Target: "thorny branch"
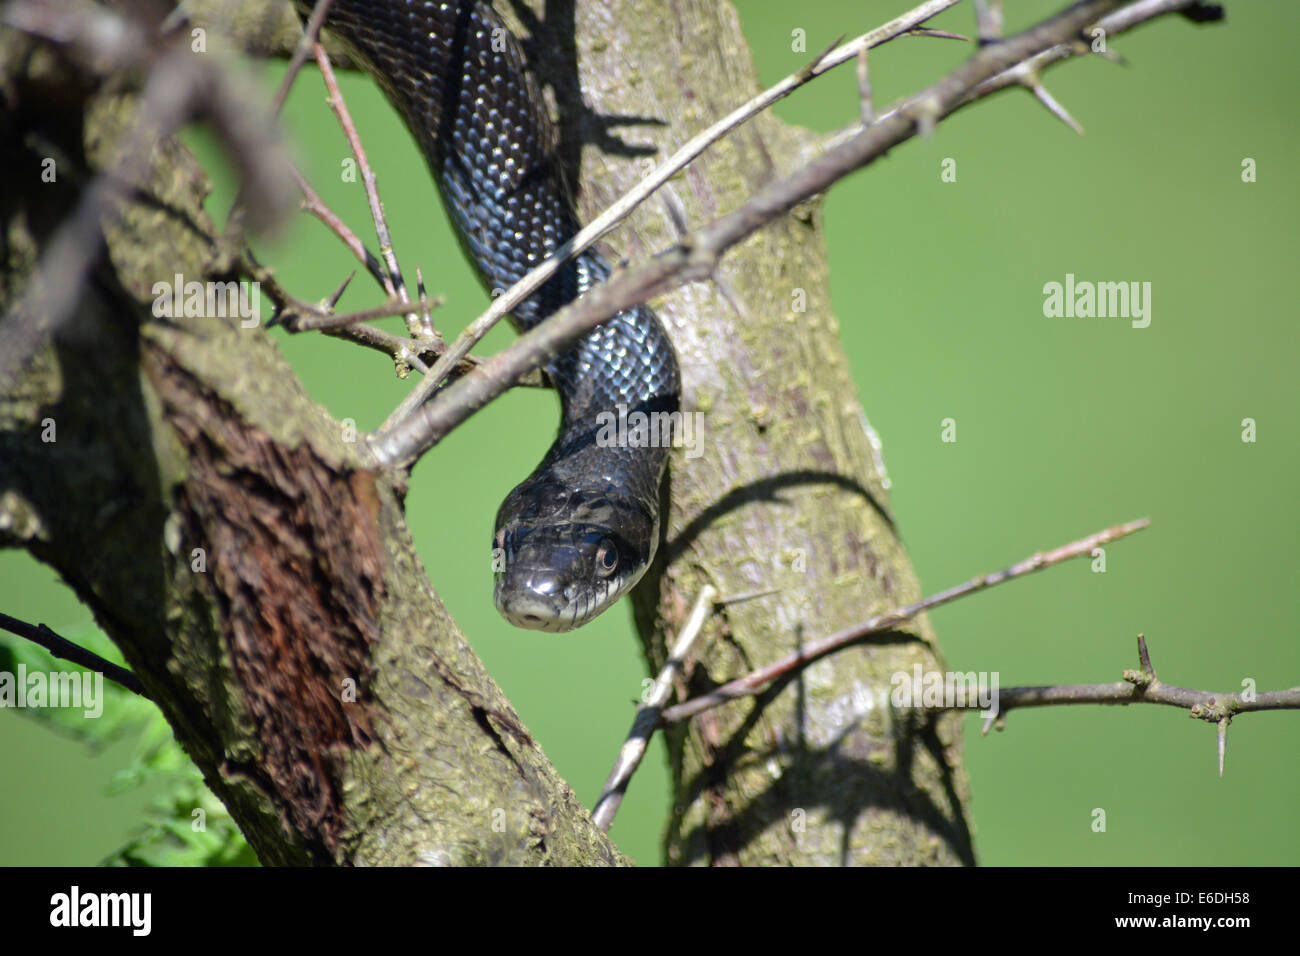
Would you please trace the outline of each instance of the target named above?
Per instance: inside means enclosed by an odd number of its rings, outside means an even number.
[[[675,676],[679,675],[711,612],[738,599],[721,599],[710,585],[701,590],[665,664],[636,713],[633,724],[591,814],[599,827],[608,833],[631,780],[643,759],[656,728],[688,719],[731,700],[759,694],[778,680],[792,678],[816,661],[888,630],[926,611],[1075,558],[1091,555],[1094,549],[1148,527],[1148,519],[1139,519],[1034,555],[999,572],[982,575],[909,606],[874,617],[697,698],[666,708]],[[1005,727],[1005,714],[1012,709],[1060,705],[1152,703],[1186,709],[1190,716],[1218,725],[1219,771],[1222,776],[1227,726],[1236,714],[1265,710],[1300,709],[1300,686],[1280,691],[1218,693],[1179,687],[1158,681],[1143,634],[1138,636],[1139,669],[1125,671],[1122,681],[1109,684],[1028,686],[1000,689],[982,730],[986,734],[991,726]],[[145,694],[136,675],[72,643],[42,625],[32,625],[0,613],[0,628],[35,642],[56,655],[102,674],[138,694]],[[981,710],[987,705],[975,696],[916,708],[927,712]]]
[[[563,264],[609,232],[647,198],[718,140],[807,82],[855,56],[858,50],[881,44],[910,32],[941,11],[954,5],[960,0],[927,0],[913,10],[835,50],[823,52],[802,70],[783,79],[688,141],[633,188],[494,301],[489,309],[472,322],[456,340],[442,362],[403,401],[385,423],[387,428],[403,420],[424,403],[443,380],[452,363],[465,354],[501,319],[553,275]]]
[[[711,585],[706,585],[700,592],[664,666],[638,709],[631,728],[592,812],[593,819],[602,831],[608,831],[620,806],[628,784],[645,755],[663,707],[671,696],[674,679],[680,672],[715,603],[718,594]]]
[[[323,46],[319,42],[314,45],[315,57],[330,95],[329,102],[347,139],[359,169],[379,242],[386,273],[384,285],[390,296],[395,296],[402,304],[410,306],[410,298],[396,257],[378,189],[377,180],[338,85],[330,60]],[[414,338],[436,338],[429,315],[428,302],[422,298],[420,313],[407,313],[406,318],[409,334]],[[313,20],[319,15],[321,6],[328,0],[322,0],[313,13]]]
[[[1219,777],[1223,777],[1227,728],[1234,716],[1241,713],[1271,710],[1300,710],[1300,686],[1278,691],[1217,693],[1174,686],[1160,682],[1152,665],[1145,635],[1137,636],[1139,659],[1139,670],[1125,670],[1122,681],[1110,684],[1015,687],[997,692],[994,712],[986,716],[983,733],[987,734],[990,727],[1004,728],[1006,712],[1019,708],[1073,704],[1116,704],[1145,703],[1165,705],[1187,710],[1190,716],[1217,726],[1218,765]],[[964,710],[981,708],[978,702],[967,701],[925,710]]]
[[[721,686],[710,693],[667,709],[661,720],[666,724],[688,719],[733,699],[757,694],[774,681],[792,675],[825,656],[862,641],[869,636],[895,629],[901,624],[921,614],[966,596],[1078,557],[1089,555],[1097,548],[1146,528],[1150,522],[1145,518],[1109,528],[1095,534],[1049,551],[1037,553],[999,572],[982,575],[905,607],[878,615],[845,630],[813,642],[769,665]]]
[[[598,825],[607,832],[656,729],[686,720],[731,701],[763,693],[778,681],[789,680],[817,661],[893,629],[922,613],[986,589],[1077,558],[1094,554],[1094,549],[1148,527],[1148,519],[1139,519],[1031,556],[999,572],[980,576],[903,608],[884,613],[812,644],[705,694],[670,707],[664,707],[671,689],[670,679],[683,669],[690,649],[707,619],[704,608],[711,603],[715,610],[735,600],[719,599],[711,587],[703,588],[671,654],[646,701],[639,706],[632,727],[592,813]],[[982,730],[986,734],[992,725],[1003,730],[1006,712],[1020,708],[1078,704],[1159,704],[1187,710],[1192,717],[1218,725],[1219,772],[1222,777],[1227,725],[1236,714],[1264,710],[1300,710],[1300,686],[1278,691],[1219,693],[1179,687],[1158,681],[1143,634],[1138,636],[1139,670],[1125,670],[1122,681],[1109,684],[1028,686],[999,689]],[[974,692],[959,699],[946,699],[934,707],[919,701],[914,708],[922,712],[984,710],[989,705]]]
[[[410,408],[409,396],[386,426],[369,437],[370,447],[382,464],[408,467],[478,409],[505,392],[524,375],[554,358],[593,328],[623,310],[692,281],[706,280],[713,276],[724,254],[757,230],[917,134],[927,132],[946,116],[994,90],[979,92],[982,84],[1057,46],[1082,40],[1084,30],[1119,5],[1121,0],[1080,0],[1062,13],[1014,37],[985,45],[958,69],[786,177],[764,188],[741,206],[691,234],[639,267],[631,268],[562,309],[485,362],[479,370],[446,387],[429,403]],[[1139,2],[1140,10],[1109,28],[1115,33],[1172,10],[1170,2]],[[1196,0],[1186,0],[1182,7],[1196,7]],[[456,353],[455,345],[442,360]]]

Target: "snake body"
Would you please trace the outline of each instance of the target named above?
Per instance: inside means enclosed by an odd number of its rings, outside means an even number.
[[[432,170],[463,243],[489,288],[506,289],[578,231],[578,222],[556,152],[556,137],[544,102],[526,70],[521,45],[484,0],[334,0],[325,26],[377,80],[416,140]],[[668,453],[665,441],[642,448],[601,439],[602,412],[613,416],[677,412],[681,387],[676,356],[656,315],[644,306],[623,311],[545,367],[562,400],[560,434],[531,475],[511,491],[498,511],[494,540],[495,604],[516,626],[553,631],[577,628],[606,609],[637,582],[652,560],[659,537],[659,491]],[[575,258],[512,313],[515,325],[525,331],[608,277],[611,266],[591,248]]]

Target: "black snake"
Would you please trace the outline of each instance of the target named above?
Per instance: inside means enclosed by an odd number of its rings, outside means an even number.
[[[431,168],[463,242],[489,288],[507,288],[579,230],[560,166],[553,128],[543,99],[526,70],[521,45],[484,0],[335,0],[324,25],[377,80],[415,138]],[[637,582],[654,556],[659,536],[659,488],[669,450],[662,441],[643,448],[601,440],[601,414],[674,413],[679,407],[680,382],[676,356],[655,314],[644,306],[623,311],[545,367],[561,397],[562,417],[558,437],[534,472],[508,495],[497,513],[494,552],[496,560],[495,603],[504,616],[518,626],[559,632],[578,627],[602,612]],[[517,328],[528,329],[609,276],[610,266],[591,249],[575,257],[512,314]],[[307,11],[311,0],[296,0]]]

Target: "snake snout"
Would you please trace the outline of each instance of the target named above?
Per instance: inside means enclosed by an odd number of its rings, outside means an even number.
[[[514,574],[508,575],[512,580],[500,582],[495,594],[496,603],[500,613],[516,626],[529,629],[552,631],[566,630],[573,626],[569,621],[572,587],[566,587],[561,575],[552,569],[516,569]]]

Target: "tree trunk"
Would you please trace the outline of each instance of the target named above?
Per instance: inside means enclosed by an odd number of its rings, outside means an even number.
[[[726,606],[696,643],[696,661],[685,683],[692,697],[786,654],[800,645],[919,598],[917,581],[891,516],[884,465],[849,372],[830,302],[820,203],[809,203],[728,254],[721,271],[722,284],[696,284],[655,303],[682,360],[686,410],[703,411],[703,456],[672,459],[665,559],[637,593],[639,627],[654,670],[665,662],[663,633],[675,634],[700,587],[710,582],[724,598],[779,588],[775,594]],[[887,706],[892,674],[943,669],[934,635],[925,620],[818,663],[777,689],[703,714],[669,736],[675,795],[667,848],[669,862],[683,864],[973,864],[958,717],[906,722]],[[654,122],[618,128],[629,143],[654,146],[649,160],[590,148],[583,150],[581,211],[589,219],[695,134],[762,89],[732,4],[710,0],[592,0],[577,3],[576,29],[554,22],[544,49],[558,49],[564,34],[577,37],[585,109],[560,111],[579,120],[566,141],[599,142],[602,120],[644,116]],[[771,178],[790,172],[812,135],[782,123],[769,110],[714,147],[668,185],[692,228],[734,208]],[[637,262],[678,238],[665,203],[651,199],[609,243],[623,257]]]

